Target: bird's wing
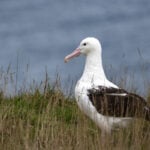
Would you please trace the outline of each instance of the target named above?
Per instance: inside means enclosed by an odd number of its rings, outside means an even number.
[[[136,94],[130,93],[123,89],[110,87],[100,86],[97,89],[93,88],[92,89],[88,89],[88,95],[89,99],[95,107],[99,113],[100,113],[107,116],[122,117],[143,117],[147,119],[148,120],[150,120],[150,107],[149,107],[144,99]]]

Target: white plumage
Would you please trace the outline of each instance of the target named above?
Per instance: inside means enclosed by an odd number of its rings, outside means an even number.
[[[99,96],[98,98],[98,95],[107,96],[109,96],[109,100],[111,96],[116,97],[127,97],[128,93],[124,90],[118,91],[120,90],[118,86],[109,81],[106,77],[103,69],[102,60],[102,50],[101,45],[98,39],[91,37],[89,37],[83,40],[82,40],[78,48],[73,52],[69,55],[65,57],[65,62],[67,62],[72,58],[81,54],[83,54],[86,56],[86,60],[85,67],[83,73],[83,74],[80,79],[77,83],[75,89],[75,97],[78,105],[81,110],[89,117],[103,130],[107,132],[110,132],[117,127],[126,127],[132,120],[132,115],[130,116],[115,116],[116,115],[114,112],[114,116],[108,114],[109,115],[107,115],[101,111],[103,106],[99,106],[101,110],[99,112],[99,107],[98,105],[94,103],[94,99],[89,97],[89,90],[92,90],[92,93],[97,92],[97,102],[101,101],[101,97]],[[131,95],[132,100],[134,96],[138,99],[143,100],[142,98],[135,95]],[[110,92],[109,89],[111,89],[116,92]],[[99,88],[102,87],[102,89]]]

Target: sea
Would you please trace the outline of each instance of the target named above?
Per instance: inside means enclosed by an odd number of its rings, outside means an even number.
[[[36,86],[40,85],[47,75],[49,82],[53,83],[58,79],[63,89],[70,89],[73,91],[75,83],[82,74],[84,66],[85,57],[83,56],[76,58],[66,64],[64,62],[64,57],[75,49],[79,45],[80,41],[86,37],[97,37],[101,42],[103,51],[102,56],[104,69],[108,79],[127,90],[134,90],[144,96],[145,96],[149,89],[150,85],[150,0],[113,0],[109,1],[103,0],[27,0],[0,0],[0,89],[8,93],[19,93],[21,90],[31,88],[32,83]]]

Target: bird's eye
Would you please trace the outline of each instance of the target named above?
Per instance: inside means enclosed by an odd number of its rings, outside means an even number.
[[[84,43],[82,44],[85,46],[88,44]]]

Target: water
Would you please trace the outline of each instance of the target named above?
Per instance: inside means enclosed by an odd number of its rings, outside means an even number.
[[[0,5],[0,64],[3,68],[3,70],[7,70],[9,63],[13,71],[18,74],[18,82],[22,82],[27,75],[29,83],[33,79],[39,82],[42,80],[45,74],[46,69],[51,79],[53,81],[58,70],[63,82],[66,82],[69,74],[73,80],[77,78],[82,74],[84,63],[83,57],[73,60],[68,64],[63,63],[64,56],[66,55],[76,48],[82,39],[88,36],[93,36],[99,38],[101,41],[103,49],[103,63],[108,77],[116,76],[116,78],[122,76],[126,72],[120,72],[121,69],[128,68],[129,72],[134,73],[136,87],[140,85],[141,90],[146,85],[150,75],[150,17],[150,0],[128,0],[120,1],[113,0],[109,2],[104,0],[92,0],[94,1],[86,0],[62,0],[55,1],[53,0],[25,0],[27,1],[19,0],[1,0]],[[27,64],[29,64],[28,70],[26,74]],[[113,69],[109,70],[111,65]]]

